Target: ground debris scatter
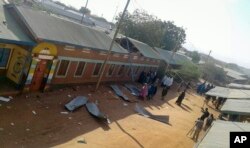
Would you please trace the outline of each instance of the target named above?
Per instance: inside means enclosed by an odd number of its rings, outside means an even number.
[[[137,103],[154,115],[160,115],[162,116],[169,115],[171,125],[156,121],[139,115],[134,111],[135,103],[124,102],[124,100],[114,98],[114,94],[109,85],[102,85],[99,90],[100,93],[91,91],[94,86],[90,85],[78,87],[76,92],[70,88],[65,88],[46,93],[32,93],[24,95],[15,96],[7,103],[1,103],[0,112],[0,147],[17,147],[17,146],[30,148],[59,147],[67,148],[70,147],[92,147],[97,148],[102,147],[106,148],[149,147],[160,148],[164,147],[183,148],[189,148],[194,146],[194,141],[185,135],[193,126],[196,119],[201,116],[201,108],[203,104],[203,99],[199,96],[187,94],[187,98],[193,102],[184,99],[182,107],[175,104],[178,94],[176,91],[177,86],[173,86],[167,95],[165,101],[161,101],[161,94],[162,88],[158,86],[158,91],[152,100],[146,101],[139,100],[126,89],[122,89],[123,94],[132,100],[138,100]],[[108,116],[110,124],[105,124],[104,122],[100,122],[98,118],[94,118],[87,110],[85,106],[81,106],[72,112],[67,111],[64,105],[70,102],[75,96],[88,96],[89,102],[98,102],[98,108]],[[213,110],[208,109],[217,117],[218,114]],[[138,84],[133,84],[140,88],[142,87]],[[118,85],[121,89],[123,84]],[[71,97],[67,97],[70,93]]]

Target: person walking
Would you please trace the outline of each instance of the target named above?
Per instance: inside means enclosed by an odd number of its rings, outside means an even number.
[[[184,90],[179,96],[177,100],[176,99],[176,104],[180,106],[181,106],[182,102],[185,97],[186,90]]]
[[[204,122],[204,121],[199,118],[195,121],[195,126],[194,133],[192,139],[196,142],[198,139],[200,133],[202,129]]]

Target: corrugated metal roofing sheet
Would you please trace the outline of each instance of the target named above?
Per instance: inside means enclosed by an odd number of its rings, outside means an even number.
[[[179,54],[180,53],[175,53],[175,54],[172,59],[171,58],[173,52],[166,50],[164,50],[160,48],[155,47],[155,48],[159,54],[165,61],[166,62],[173,65],[182,65],[182,64],[187,62],[191,62],[188,58],[183,55]],[[171,61],[169,60],[171,59]]]
[[[45,12],[33,10],[29,8],[27,8],[20,6],[15,6],[16,9],[19,13],[21,17],[26,23],[26,24],[33,33],[36,38],[48,41],[74,45],[88,48],[93,49],[105,50],[107,51],[111,43],[112,39],[104,33],[86,26],[66,20],[57,17],[51,16]],[[119,44],[115,43],[112,49],[113,52],[122,53],[128,53],[127,50],[123,49]]]
[[[162,60],[162,59],[153,48],[146,44],[137,40],[130,38],[128,38],[131,43],[140,51],[138,52],[141,52],[143,56],[156,59]]]
[[[22,44],[27,45],[33,45],[35,44],[28,36],[20,27],[15,20],[9,13],[4,6],[3,1],[0,1],[0,41],[8,43]]]
[[[231,99],[227,99],[227,100],[223,106],[222,105],[221,112],[224,113],[230,114],[245,115],[250,115],[250,100],[241,100]]]
[[[216,87],[207,92],[206,95],[221,97],[225,98],[238,99],[250,99],[250,90],[237,89],[233,89],[224,87],[220,87],[216,86]]]
[[[237,88],[246,89],[250,89],[250,85],[246,85],[234,83],[230,83],[228,86],[228,87],[233,88]]]
[[[230,132],[235,131],[235,132],[246,131],[250,131],[250,124],[248,123],[232,122],[226,121],[222,121],[218,120],[216,121],[215,121],[210,129],[203,139],[194,147],[199,148],[229,148],[230,140],[229,136]]]

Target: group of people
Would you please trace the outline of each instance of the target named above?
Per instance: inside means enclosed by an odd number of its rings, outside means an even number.
[[[157,79],[157,72],[154,72],[150,71],[147,73],[143,71],[142,71],[139,77],[138,82],[142,84],[146,84],[144,83],[150,84],[154,83]]]
[[[205,104],[208,104],[212,97],[212,103],[215,107],[217,110],[224,104],[227,98],[218,97],[217,100],[215,96],[211,97],[213,96],[206,95],[205,98],[204,102],[205,100]]]
[[[139,97],[143,99],[144,100],[148,99],[149,100],[153,99],[153,97],[157,92],[157,87],[159,79],[157,77],[157,72],[154,72],[150,71],[146,74],[143,70],[143,72],[141,72],[138,82],[143,84],[143,85],[140,91]]]
[[[159,78],[157,78],[157,73],[155,72],[151,72],[151,71],[147,73],[147,74],[143,71],[140,75],[138,82],[143,83],[143,85],[140,92],[139,97],[143,99],[144,100],[148,99],[149,100],[153,99],[153,97],[157,92],[158,88],[157,87],[159,82]],[[163,87],[161,98],[163,101],[173,83],[173,77],[166,74],[163,78],[161,82],[161,87]]]
[[[201,95],[203,95],[210,90],[215,87],[213,84],[206,84],[206,80],[204,83],[198,85],[197,89],[197,93]]]
[[[200,118],[198,118],[195,122],[194,130],[192,138],[193,140],[197,141],[200,133],[202,129],[207,130],[211,125],[214,119],[214,117],[212,113],[211,115],[208,111],[208,108],[204,109],[206,110],[202,109],[202,111],[203,113]],[[204,121],[206,118],[206,122],[204,126]]]

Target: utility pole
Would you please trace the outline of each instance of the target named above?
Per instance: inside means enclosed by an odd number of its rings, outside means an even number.
[[[88,1],[89,0],[87,0],[85,6],[85,11],[87,9]],[[83,23],[84,15],[85,15],[83,11],[82,20],[81,18],[81,23]]]
[[[208,55],[207,58],[206,63],[208,63],[209,58],[212,51],[213,50],[210,50]]]
[[[126,11],[129,4],[130,0],[128,0],[124,9],[122,13],[122,15],[119,21],[114,35],[108,51],[108,53],[105,60],[104,61],[104,62],[101,67],[101,72],[96,85],[96,89],[94,90],[97,90],[98,89],[102,78],[104,73],[105,67],[106,69],[106,64],[109,59],[111,51],[117,35],[120,27],[121,25],[121,23],[124,17]]]

